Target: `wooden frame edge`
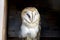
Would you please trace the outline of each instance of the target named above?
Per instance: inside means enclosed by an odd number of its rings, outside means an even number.
[[[6,26],[7,14],[7,0],[4,0],[4,10],[3,21],[2,33],[2,40],[6,40]]]

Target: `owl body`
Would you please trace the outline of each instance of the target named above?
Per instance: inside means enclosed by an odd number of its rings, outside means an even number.
[[[25,25],[22,25],[21,29],[21,33],[22,37],[25,37],[30,36],[31,38],[35,38],[37,35],[38,30],[39,32],[38,26],[37,26],[33,28],[26,27]]]
[[[20,34],[19,37],[26,38],[24,37],[28,37],[35,40],[35,38],[36,38],[38,33],[41,28],[41,26],[39,26],[40,19],[40,15],[38,11],[35,7],[28,7],[24,9],[21,14],[22,22],[21,29],[19,33]],[[39,30],[39,28],[40,28],[40,29]],[[28,39],[27,38],[27,40],[28,40]]]

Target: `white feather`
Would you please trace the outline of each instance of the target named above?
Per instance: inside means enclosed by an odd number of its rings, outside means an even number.
[[[31,36],[33,38],[35,38],[37,35],[38,30],[39,32],[38,26],[37,26],[33,28],[29,28],[24,25],[22,25],[21,28],[20,34],[21,32],[20,36],[24,37]]]

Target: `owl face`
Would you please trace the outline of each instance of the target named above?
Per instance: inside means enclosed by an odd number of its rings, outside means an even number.
[[[24,23],[26,25],[31,26],[35,26],[39,24],[40,19],[40,15],[38,11],[35,7],[28,7],[23,10],[21,15],[22,19],[22,23]]]

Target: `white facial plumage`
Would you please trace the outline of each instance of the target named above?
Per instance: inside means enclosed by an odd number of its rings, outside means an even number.
[[[21,14],[22,22],[21,29],[19,33],[20,34],[19,37],[25,37],[30,36],[31,38],[35,38],[36,37],[39,30],[39,25],[40,19],[40,15],[38,11],[35,7],[28,7],[24,9]]]

